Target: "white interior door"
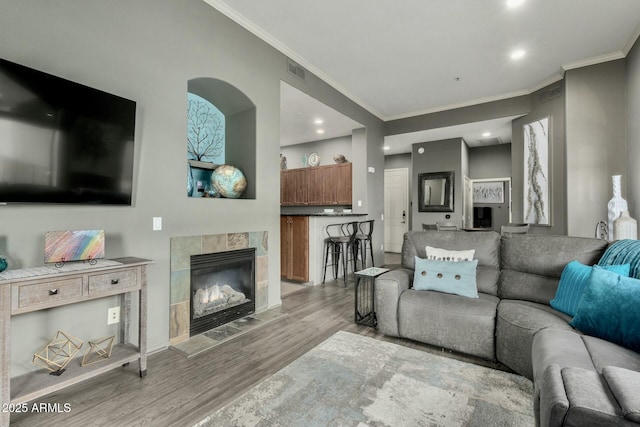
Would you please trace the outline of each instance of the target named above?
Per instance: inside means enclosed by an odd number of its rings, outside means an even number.
[[[398,169],[385,169],[384,174],[384,243],[385,251],[390,252],[400,253],[402,249],[403,239],[404,233],[408,231],[409,211],[408,168],[400,168]]]

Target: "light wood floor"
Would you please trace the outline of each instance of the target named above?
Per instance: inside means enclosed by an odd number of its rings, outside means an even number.
[[[161,351],[149,357],[147,378],[138,378],[136,363],[50,395],[38,402],[70,404],[70,413],[44,413],[14,414],[11,419],[13,426],[50,426],[54,425],[77,426],[190,426],[231,401],[264,379],[276,372],[338,331],[343,330],[432,352],[440,350],[404,340],[381,336],[372,328],[355,325],[353,317],[354,297],[353,282],[345,289],[341,282],[312,287],[284,296],[281,310],[288,315],[189,359],[171,350]],[[465,361],[465,357],[452,355]]]

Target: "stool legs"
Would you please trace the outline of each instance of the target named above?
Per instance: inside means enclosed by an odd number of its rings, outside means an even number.
[[[349,265],[349,252],[355,255],[355,246],[348,243],[325,242],[324,266],[322,283],[324,284],[326,279],[326,271],[329,266],[331,266],[333,271],[333,279],[337,281],[340,265],[342,265],[343,273],[343,281],[346,288],[347,282],[347,277]],[[356,269],[355,264],[357,260],[356,256],[352,254],[353,268],[353,272]],[[331,256],[331,263],[329,263],[329,256]]]
[[[365,269],[367,266],[367,258],[366,260],[367,251],[369,252],[371,260],[371,266],[374,267],[375,265],[373,255],[372,241],[369,239],[358,239],[357,243],[356,254],[358,251],[362,264],[362,269]]]
[[[322,283],[325,284],[326,274],[326,269],[328,268],[329,264],[328,265],[329,254],[331,254],[331,265],[333,272],[333,277],[336,281],[338,271],[340,250],[339,246],[332,242],[325,242],[325,254],[324,261],[323,276]]]

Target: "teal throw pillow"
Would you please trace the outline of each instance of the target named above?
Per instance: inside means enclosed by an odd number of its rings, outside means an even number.
[[[575,316],[570,324],[584,333],[616,343],[640,353],[640,279],[620,276],[620,275],[606,270],[598,266],[594,266],[583,295],[578,305]]]
[[[550,305],[555,309],[571,316],[575,316],[576,309],[581,298],[592,271],[592,267],[583,264],[578,261],[572,261],[565,266],[561,275],[555,298],[550,301]],[[629,276],[630,268],[630,264],[624,264],[622,265],[615,265],[603,266],[606,270],[611,271],[624,276]]]
[[[478,298],[476,279],[476,268],[478,263],[477,259],[470,261],[447,261],[424,259],[415,256],[415,267],[413,288],[417,290],[430,290],[459,295],[471,298]]]

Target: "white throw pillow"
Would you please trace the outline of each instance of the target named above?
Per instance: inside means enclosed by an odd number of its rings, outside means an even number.
[[[465,250],[449,250],[445,249],[426,246],[426,259],[432,260],[451,261],[455,262],[462,261],[472,261],[475,253],[475,249]]]

